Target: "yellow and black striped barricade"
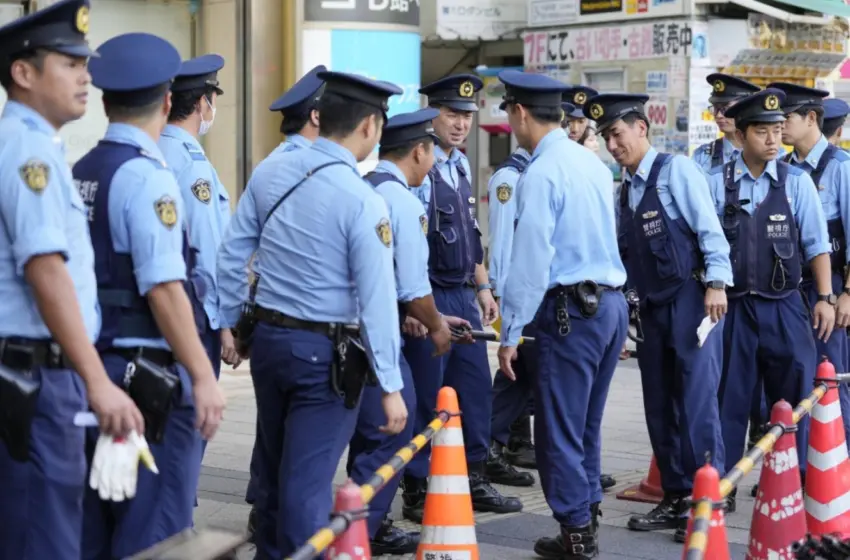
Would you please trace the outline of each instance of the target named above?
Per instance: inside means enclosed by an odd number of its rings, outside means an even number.
[[[468,333],[472,336],[473,340],[481,340],[489,342],[501,342],[501,334],[498,332],[491,332],[480,330],[467,331],[458,331],[458,333],[461,337],[464,333]],[[531,344],[535,342],[535,338],[531,337],[520,337],[519,344]]]

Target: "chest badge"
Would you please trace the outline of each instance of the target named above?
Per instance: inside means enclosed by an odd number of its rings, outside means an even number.
[[[504,204],[508,202],[511,198],[512,194],[512,188],[506,183],[497,187],[496,191],[497,199],[500,203]]]
[[[427,235],[428,231],[428,220],[427,216],[425,214],[421,215],[419,219],[423,234]]]
[[[642,218],[646,220],[649,220],[654,218],[658,215],[658,211],[649,211],[642,214]]]
[[[209,204],[211,197],[211,187],[209,181],[203,179],[199,179],[191,186],[191,190],[194,196],[201,202],[205,204]]]
[[[775,214],[769,216],[769,220],[775,222],[781,222],[786,220],[787,216],[783,214]]]

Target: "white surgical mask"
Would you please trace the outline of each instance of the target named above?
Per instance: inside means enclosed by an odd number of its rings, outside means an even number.
[[[215,119],[216,111],[216,107],[212,106],[209,102],[205,96],[203,98],[207,105],[210,107],[212,115],[211,120],[207,121],[202,118],[200,125],[199,131],[199,135],[203,136],[207,134],[212,126]]]

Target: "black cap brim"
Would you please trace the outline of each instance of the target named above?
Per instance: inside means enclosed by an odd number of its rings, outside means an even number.
[[[785,117],[780,114],[770,114],[766,115],[760,115],[751,119],[744,119],[742,124],[762,124],[760,123],[769,124],[785,122]]]
[[[718,103],[729,103],[740,99],[747,96],[731,96],[717,95],[713,95],[709,97],[709,103],[713,104]]]
[[[472,112],[476,112],[480,109],[475,102],[471,101],[439,101],[435,103],[439,104],[437,105],[445,106],[451,109],[459,111]]]
[[[96,50],[92,49],[88,44],[80,44],[78,45],[66,45],[48,48],[52,51],[70,56],[77,57],[97,58],[99,55]]]
[[[572,118],[579,119],[583,119],[587,118],[584,113],[582,108],[580,107],[576,107],[573,111],[567,114],[567,117]]]

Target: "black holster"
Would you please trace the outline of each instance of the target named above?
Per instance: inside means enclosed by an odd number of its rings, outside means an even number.
[[[0,364],[0,438],[5,444],[10,457],[16,461],[27,462],[29,458],[31,427],[37,407],[37,401],[41,386],[40,381],[30,372],[19,371]]]
[[[247,356],[250,350],[257,321],[255,311],[256,310],[255,299],[259,277],[257,274],[250,288],[248,301],[243,304],[241,316],[234,330],[234,335],[236,347],[240,354]]]
[[[332,365],[331,378],[332,389],[344,399],[346,408],[352,409],[358,406],[365,384],[372,386],[377,385],[377,379],[369,362],[367,354],[359,339],[353,334],[347,331],[344,326],[338,326],[333,333],[332,341],[335,349],[334,361]]]
[[[604,289],[592,281],[585,281],[575,285],[573,292],[574,299],[579,308],[581,315],[586,318],[592,318],[598,312]]]
[[[125,388],[132,399],[137,405],[145,420],[145,435],[147,440],[152,443],[160,443],[163,439],[168,418],[181,386],[180,377],[166,368],[158,365],[142,357],[137,357],[127,365],[124,382]]]

